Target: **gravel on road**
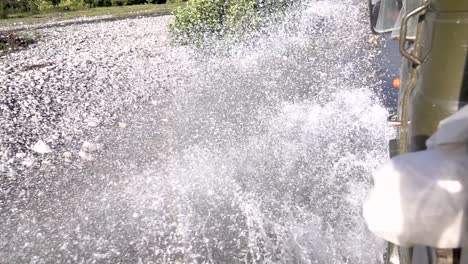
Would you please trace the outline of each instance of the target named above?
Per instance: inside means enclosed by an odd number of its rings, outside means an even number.
[[[27,49],[0,56],[0,174],[3,180],[7,179],[16,180],[23,170],[40,163],[46,153],[51,157],[61,157],[80,153],[83,144],[93,132],[104,127],[125,126],[125,120],[121,120],[121,114],[126,108],[131,108],[133,103],[150,100],[157,101],[168,96],[160,96],[168,92],[164,83],[178,81],[173,75],[183,76],[183,67],[179,62],[177,67],[168,67],[182,56],[179,48],[171,47],[167,32],[167,26],[172,16],[163,16],[68,26],[41,30],[42,40]]]

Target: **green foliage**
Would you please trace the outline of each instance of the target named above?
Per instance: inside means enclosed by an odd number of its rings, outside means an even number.
[[[7,14],[11,12],[21,12],[30,11],[33,6],[34,2],[35,1],[21,0],[0,0],[0,11],[5,12],[3,13]]]
[[[166,0],[148,0],[148,3],[155,4],[164,4],[169,1]]]
[[[10,14],[22,12],[35,12],[39,10],[39,7],[42,2],[42,0],[0,0],[0,18],[6,18]]]
[[[266,17],[270,14],[282,11],[292,4],[292,0],[189,0],[188,5],[183,8],[178,8],[175,12],[175,19],[170,28],[177,42],[186,43],[203,41],[204,38],[208,36],[212,37],[237,36],[247,34],[258,28],[266,22]]]
[[[61,0],[49,0],[47,1],[51,2],[51,4],[55,7],[56,7],[60,4]]]
[[[224,28],[224,25],[226,5],[228,0],[191,0],[185,8],[178,8],[175,13],[176,17],[174,22],[171,26],[171,28],[176,35],[182,39],[190,39],[199,38],[203,33],[208,32],[211,34],[218,34],[222,32]]]
[[[95,5],[95,0],[83,0],[85,4],[89,7],[94,7]]]
[[[258,4],[258,1],[252,0],[240,0],[236,1],[231,1],[227,8],[226,13],[224,24],[227,29],[227,33],[237,35],[251,32],[260,26],[264,17],[261,11],[263,11]]]
[[[8,11],[7,0],[0,0],[0,18],[7,18],[8,15]]]
[[[133,5],[146,4],[147,2],[147,0],[126,0],[126,5]]]
[[[111,0],[95,0],[94,2],[94,6],[99,7],[107,7],[112,6],[112,4]]]
[[[30,16],[39,13],[44,14],[70,11],[83,10],[83,7],[90,7],[88,8],[99,7],[121,6],[130,5],[141,5],[150,3],[153,4],[164,4],[167,2],[173,4],[187,1],[185,0],[0,0],[0,19],[11,18],[18,18]],[[150,9],[155,9],[152,7],[147,7]]]
[[[121,6],[125,5],[125,0],[111,0],[112,4],[112,6]]]
[[[86,6],[86,3],[82,0],[61,0],[60,6],[67,7],[71,8],[72,9],[76,7],[82,7]]]
[[[27,11],[31,12],[35,12],[39,10],[40,5],[42,1],[43,0],[27,0],[28,4],[28,8]]]

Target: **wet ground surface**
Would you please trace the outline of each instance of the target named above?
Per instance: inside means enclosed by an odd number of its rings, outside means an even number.
[[[380,85],[376,91],[379,95],[380,94],[385,106],[393,113],[396,113],[397,102],[398,96],[398,89],[393,87],[393,80],[399,77],[399,70],[401,62],[401,56],[399,50],[399,44],[398,40],[389,39],[387,34],[381,37],[384,41],[381,53],[379,55],[376,59],[376,66],[381,80],[382,80]]]
[[[386,110],[376,91],[382,68],[374,69],[379,48],[369,46],[367,27],[362,20],[362,10],[348,4],[323,1],[307,5],[282,25],[271,29],[272,34],[228,49],[217,47],[222,55],[209,57],[190,48],[173,46],[168,39],[166,28],[171,17],[145,18],[43,29],[44,40],[26,50],[0,57],[0,125],[1,129],[0,154],[1,191],[0,198],[0,259],[10,263],[36,262],[133,263],[377,263],[382,246],[365,228],[360,215],[360,203],[370,182],[370,171],[386,158],[386,144],[393,131],[385,127]]]

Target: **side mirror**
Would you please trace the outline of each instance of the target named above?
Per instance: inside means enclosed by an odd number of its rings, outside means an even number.
[[[376,29],[377,22],[379,15],[381,3],[381,1],[379,0],[377,2],[374,0],[368,0],[369,14],[369,16],[370,28],[373,34],[377,35],[383,33],[379,33]]]
[[[398,19],[402,10],[402,0],[368,0],[369,16],[370,28],[373,34],[382,34],[387,33],[399,28],[400,26],[398,22]],[[416,0],[414,1],[420,1]]]

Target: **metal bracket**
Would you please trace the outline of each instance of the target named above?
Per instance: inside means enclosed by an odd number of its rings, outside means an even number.
[[[421,61],[415,56],[408,52],[405,48],[406,39],[409,19],[415,15],[424,13],[430,5],[430,1],[424,0],[423,5],[415,9],[406,15],[404,17],[401,24],[400,35],[400,44],[399,48],[401,53],[403,57],[407,58],[410,61],[417,66],[421,64]]]
[[[387,117],[387,126],[392,127],[397,127],[401,126],[402,122],[398,120],[398,115],[396,114],[394,114]]]

